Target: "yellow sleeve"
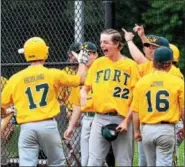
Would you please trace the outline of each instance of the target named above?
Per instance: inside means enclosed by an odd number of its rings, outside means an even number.
[[[177,76],[178,76],[182,79],[184,80],[184,77],[179,68],[177,68]]]
[[[180,109],[184,109],[184,82],[185,81],[181,82],[180,86],[179,97]]]
[[[14,82],[10,79],[11,80],[7,81],[7,83],[2,92],[1,99],[1,106],[2,108],[6,108],[13,104],[13,102],[12,95]]]
[[[139,64],[138,67],[141,78],[142,77],[144,76],[144,70],[145,64]]]
[[[79,86],[80,84],[80,78],[81,80],[80,76],[76,75],[70,75],[68,74],[64,71],[56,69],[54,69],[50,72],[52,72],[54,77],[55,77],[55,85],[56,83],[57,87],[66,86]]]
[[[132,75],[131,80],[131,88],[133,89],[140,78],[139,69],[138,70],[138,65],[134,63],[134,64],[131,69],[131,77]]]
[[[86,80],[85,81],[85,85],[91,86],[93,82],[93,76],[95,75],[94,70],[95,69],[96,69],[95,63],[93,63],[91,67],[89,69],[87,73]]]
[[[139,90],[138,85],[137,83],[133,93],[133,99],[131,105],[131,110],[137,112],[139,111]]]
[[[179,68],[178,68],[173,65],[170,70],[169,73],[173,75],[181,78],[182,79],[184,79],[184,77],[182,73],[180,72]]]
[[[70,95],[68,101],[69,99],[69,102],[73,105],[81,106],[80,105],[80,87],[72,87]]]

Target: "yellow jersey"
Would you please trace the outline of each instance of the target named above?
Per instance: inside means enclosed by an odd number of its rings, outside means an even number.
[[[69,87],[66,87],[66,86],[64,87],[60,87],[58,93],[58,98],[59,102],[65,104],[66,108],[70,110],[72,110],[72,105],[69,100],[69,98],[71,95],[71,89],[73,88]],[[61,70],[64,71],[68,74],[72,75],[76,75],[76,71],[73,69],[69,67],[65,67],[65,68]],[[75,87],[74,89],[76,89]]]
[[[57,99],[58,95],[58,88],[64,86],[80,86],[80,76],[69,75],[62,71],[57,69],[50,69],[45,67],[41,65],[36,66],[30,66],[23,70],[13,75],[9,80],[5,88],[2,93],[2,98],[1,102],[2,108],[5,108],[12,104],[13,104],[17,110],[17,121],[19,124],[24,123],[44,120],[52,118],[59,114],[60,110],[59,104]]]
[[[131,101],[132,101],[133,89],[136,83],[139,79],[140,78],[138,68],[136,63],[132,60],[128,58],[123,58],[123,59],[116,62],[113,62],[108,58],[104,56],[95,60],[95,61],[92,65],[88,71],[87,76],[85,83],[85,85],[90,86],[93,91],[92,100],[92,106],[94,111],[100,113],[104,113],[113,112],[117,111],[119,115],[121,115],[125,117],[128,113]]]
[[[71,92],[69,99],[69,101],[73,106],[75,105],[80,106],[80,91],[81,87],[72,87]],[[92,98],[91,98],[87,100],[87,104],[85,106],[81,107],[81,112],[91,112],[95,111],[93,109],[92,102]],[[92,97],[92,92],[91,90],[88,94],[89,97]]]
[[[153,66],[153,61],[149,61],[145,63],[139,65],[139,70],[141,77],[142,77],[150,73],[155,71],[155,70]],[[180,72],[179,68],[178,68],[173,65],[172,66],[169,72],[171,74],[179,77],[183,79],[184,77],[182,73]]]
[[[153,124],[159,123],[159,122],[163,121],[173,123],[177,123],[179,120],[181,111],[184,107],[184,81],[178,77],[166,72],[159,71],[155,71],[145,76],[138,81],[134,90],[134,94],[132,103],[131,108],[134,111],[139,113],[139,115],[140,123]]]

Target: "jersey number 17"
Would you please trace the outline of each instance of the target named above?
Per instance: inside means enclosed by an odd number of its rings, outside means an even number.
[[[45,84],[40,84],[35,86],[36,92],[41,92],[39,91],[43,90],[42,93],[40,101],[38,105],[41,107],[47,105],[46,97],[47,97],[49,87],[47,83],[43,83]],[[29,102],[29,109],[34,109],[38,107],[37,104],[35,104],[31,89],[32,88],[28,87],[25,92],[27,94]]]

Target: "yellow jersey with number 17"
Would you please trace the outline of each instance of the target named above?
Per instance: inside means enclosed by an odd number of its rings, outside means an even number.
[[[133,93],[133,89],[136,83],[140,77],[137,65],[135,62],[128,58],[124,58],[116,62],[111,61],[108,57],[103,56],[95,60],[94,62],[88,71],[87,78],[86,77],[85,85],[89,86],[93,89],[92,102],[93,108],[95,112],[101,113],[118,112],[118,114],[123,116],[125,117],[128,113],[128,112],[132,98]]]
[[[150,124],[154,124],[158,123],[162,121],[167,122],[174,123],[174,124],[178,122],[180,117],[181,111],[184,107],[184,81],[180,78],[169,73],[160,71],[155,71],[145,76],[139,80],[135,87],[133,99],[131,107],[132,110],[139,113],[140,124],[141,123]]]
[[[59,114],[60,110],[58,100],[57,101],[58,93],[58,88],[64,86],[79,86],[80,82],[80,76],[75,76],[69,75],[62,71],[57,69],[50,69],[45,67],[41,65],[35,66],[30,66],[23,70],[13,75],[9,80],[5,88],[2,93],[2,97],[1,102],[2,108],[5,108],[12,104],[13,104],[17,110],[17,121],[19,124],[23,123],[39,121],[49,119],[54,117]]]

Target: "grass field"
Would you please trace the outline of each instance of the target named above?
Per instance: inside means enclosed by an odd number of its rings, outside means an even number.
[[[17,158],[18,156],[18,145],[17,141],[18,143],[19,127],[16,127],[16,131],[15,129],[13,136],[10,141],[9,140],[8,147],[9,157],[12,158]],[[184,142],[183,142],[180,147],[178,153],[178,166],[184,166]],[[135,144],[135,148],[134,161],[134,166],[138,166],[138,151],[137,144]]]

